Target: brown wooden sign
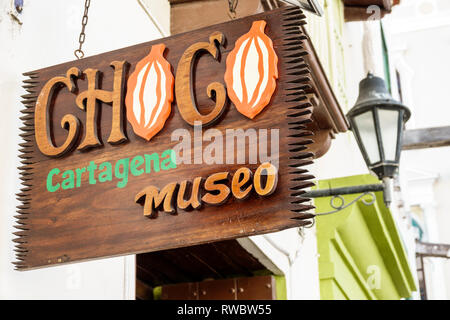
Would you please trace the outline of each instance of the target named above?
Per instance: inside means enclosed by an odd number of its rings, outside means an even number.
[[[311,106],[305,93],[308,89],[309,71],[303,57],[306,53],[303,46],[305,38],[301,28],[304,17],[298,8],[290,7],[221,24],[194,31],[27,73],[24,88],[30,93],[23,96],[24,101],[21,155],[23,165],[20,169],[24,187],[19,193],[17,245],[17,269],[25,269],[89,259],[161,250],[270,232],[307,224],[312,215],[305,212],[311,208],[307,199],[301,197],[302,189],[311,186],[310,177],[302,166],[311,163],[312,154],[307,150],[311,133],[305,130],[305,124],[310,121]]]

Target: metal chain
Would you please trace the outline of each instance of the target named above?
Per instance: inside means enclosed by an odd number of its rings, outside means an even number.
[[[235,19],[237,14],[236,11],[237,6],[238,4],[238,0],[228,0],[228,15],[230,18],[231,19]]]
[[[79,59],[83,58],[84,57],[84,53],[82,50],[82,46],[85,40],[85,28],[88,22],[88,12],[90,4],[90,0],[85,0],[85,7],[83,16],[82,21],[82,26],[81,31],[79,37],[79,48],[74,51],[75,56]]]

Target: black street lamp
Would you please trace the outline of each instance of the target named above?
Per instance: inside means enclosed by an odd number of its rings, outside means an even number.
[[[331,189],[309,191],[301,196],[313,198],[331,196],[340,198],[342,202],[341,206],[332,206],[338,211],[353,203],[344,205],[341,195],[348,194],[363,193],[357,200],[365,194],[377,191],[383,191],[384,200],[387,206],[391,203],[390,184],[391,180],[398,170],[402,145],[402,138],[406,121],[410,118],[411,112],[407,107],[392,98],[386,87],[383,79],[368,73],[367,77],[359,83],[359,95],[354,107],[346,114],[350,123],[350,127],[354,134],[367,166],[384,183]]]
[[[351,127],[368,168],[377,175],[380,180],[387,178],[392,178],[398,169],[399,164],[404,126],[406,122],[410,117],[411,113],[407,107],[392,98],[386,87],[384,80],[369,73],[367,77],[360,82],[359,87],[359,96],[355,105],[347,114]]]

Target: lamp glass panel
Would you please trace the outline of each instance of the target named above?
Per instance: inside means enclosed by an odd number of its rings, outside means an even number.
[[[377,138],[376,134],[375,123],[372,111],[369,111],[358,115],[354,117],[354,122],[357,128],[360,137],[361,143],[366,152],[369,159],[370,164],[372,164],[380,161],[380,155],[379,151]]]
[[[399,122],[399,111],[395,110],[383,109],[378,109],[378,116],[380,124],[380,128],[383,145],[385,160],[392,161],[396,161],[396,153],[398,137],[399,132],[398,128]]]

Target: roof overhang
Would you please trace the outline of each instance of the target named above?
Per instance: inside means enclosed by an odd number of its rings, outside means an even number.
[[[401,0],[343,0],[344,6],[344,17],[346,22],[355,21],[378,20],[382,18],[387,14],[391,13],[392,7],[399,4]],[[375,8],[371,8],[371,6],[378,6],[379,11]]]

